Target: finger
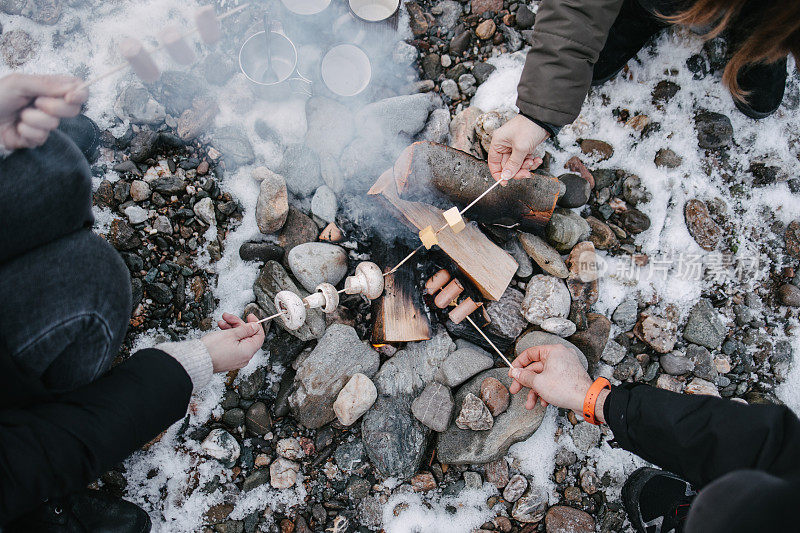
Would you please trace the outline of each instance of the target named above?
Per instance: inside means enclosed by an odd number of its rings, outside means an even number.
[[[59,124],[59,119],[38,109],[29,107],[23,110],[20,115],[20,120],[24,123],[35,128],[50,131],[57,128]]]
[[[501,179],[506,180],[512,179],[520,170],[524,161],[528,154],[517,148],[514,148],[506,163],[503,168]]]
[[[22,122],[17,125],[17,130],[20,136],[24,138],[27,142],[27,147],[33,147],[40,146],[45,143],[51,131],[39,129]]]
[[[501,148],[497,142],[493,140],[489,150],[487,160],[490,172],[496,181],[501,181],[501,177],[504,159],[503,158],[503,154]]]
[[[263,329],[260,324],[247,323],[239,326],[232,329],[235,335],[236,340],[242,341],[249,338],[259,334],[260,331],[263,336]]]
[[[517,380],[513,380],[511,386],[509,387],[509,391],[512,395],[517,393],[521,391],[523,387],[522,386]]]
[[[61,118],[73,117],[80,113],[80,105],[69,104],[63,98],[41,97],[37,97],[34,103],[35,107],[53,116]]]
[[[37,96],[58,97],[62,97],[77,87],[82,81],[74,77],[58,75],[37,75],[15,74],[13,80],[10,81],[12,88],[16,90],[21,94],[32,98]]]
[[[222,318],[225,321],[232,327],[236,327],[240,326],[244,324],[244,322],[241,318],[236,315],[229,313],[223,313]]]
[[[549,404],[549,403],[542,398],[540,396],[540,402],[542,406],[546,408]]]
[[[528,393],[525,406],[527,410],[531,410],[535,407],[537,398],[535,391],[532,388]]]
[[[89,93],[87,88],[77,89],[76,85],[76,89],[69,92],[65,95],[64,99],[66,103],[73,105],[83,105],[88,99]]]
[[[218,325],[221,330],[225,330],[232,329],[233,326],[232,326],[223,320],[219,320],[218,323]]]
[[[512,366],[522,368],[526,367],[529,364],[536,361],[541,361],[544,359],[544,355],[549,346],[535,346],[525,350],[512,362]]]
[[[532,388],[536,380],[537,373],[524,369],[513,368],[511,371],[512,378],[519,382],[523,387]]]

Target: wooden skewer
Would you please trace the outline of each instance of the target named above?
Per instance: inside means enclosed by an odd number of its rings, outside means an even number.
[[[283,314],[285,314],[283,312],[279,312],[273,315],[257,321],[256,324],[262,323],[279,317]]]
[[[502,182],[496,181],[493,185],[486,189],[485,191],[458,213],[462,215],[468,210],[476,204]],[[420,244],[420,246],[407,255],[404,259],[388,272],[384,273],[384,277],[395,272],[404,264],[409,260],[425,246]],[[437,235],[450,225],[445,224],[434,233]]]
[[[470,316],[466,316],[466,318],[470,323],[480,334],[490,345],[494,350],[503,360],[509,367],[513,367],[512,363],[510,362],[496,346],[481,329],[471,318]]]
[[[80,84],[75,90],[78,91],[89,87],[94,84],[107,78],[114,74],[124,70],[129,67],[129,63],[125,62],[120,64],[105,72]],[[249,7],[249,4],[243,4],[243,5],[229,11],[217,17],[217,21],[221,21]],[[180,35],[180,38],[189,37],[200,30],[197,28],[193,28]],[[152,54],[161,50],[166,46],[163,43],[151,50],[145,50],[147,53]]]

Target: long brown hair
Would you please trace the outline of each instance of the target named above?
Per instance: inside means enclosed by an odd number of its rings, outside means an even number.
[[[790,52],[800,61],[800,1],[796,0],[783,1],[779,0],[697,0],[691,7],[679,14],[666,19],[673,23],[690,26],[714,26],[706,37],[710,39],[720,35],[729,25],[743,17],[742,23],[747,24],[751,33],[743,41],[735,43],[734,51],[723,73],[723,81],[736,99],[743,100],[746,93],[740,88],[737,78],[739,71],[747,65],[757,63],[770,63],[780,60]]]

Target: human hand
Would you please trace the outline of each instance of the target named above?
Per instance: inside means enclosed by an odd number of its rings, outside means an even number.
[[[570,409],[578,413],[582,413],[583,403],[592,381],[574,350],[560,344],[554,345],[536,346],[523,351],[512,363],[512,367],[509,371],[509,376],[514,380],[509,390],[512,394],[516,394],[523,388],[529,389],[526,405],[526,409],[534,409],[537,399],[544,405],[552,404],[558,407]]]
[[[61,118],[76,116],[89,95],[86,89],[77,90],[82,80],[69,76],[31,75],[15,73],[0,78],[0,144],[10,150],[36,147],[44,144],[52,130],[57,128]]]
[[[223,313],[223,319],[219,323],[221,330],[206,334],[201,340],[207,348],[212,359],[214,373],[216,373],[239,369],[246,366],[255,353],[263,344],[265,336],[264,330],[261,324],[255,323],[258,319],[251,313],[247,318],[247,322],[234,315]]]
[[[547,131],[523,115],[518,115],[494,132],[488,155],[488,163],[491,174],[496,181],[501,181],[503,186],[507,185],[507,181],[511,179],[521,179],[529,177],[529,171],[538,167],[542,162],[541,158],[533,158],[532,155],[536,149],[549,135]]]

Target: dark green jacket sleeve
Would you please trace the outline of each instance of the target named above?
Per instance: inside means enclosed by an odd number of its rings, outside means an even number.
[[[192,383],[187,373],[175,359],[160,350],[148,349],[138,352],[94,382],[76,390],[36,404],[22,407],[0,408],[0,525],[38,506],[46,498],[62,496],[84,487],[107,469],[118,463],[185,415],[192,390]]]
[[[539,121],[560,127],[571,123],[579,114],[591,83],[593,67],[606,41],[609,31],[621,8],[624,0],[543,0],[537,13],[532,47],[529,52],[518,89],[517,105],[522,114]]]
[[[612,388],[604,406],[604,414],[615,438],[622,447],[657,465],[682,477],[699,489],[716,479],[731,472],[746,469],[762,471],[783,478],[800,476],[800,421],[790,409],[776,405],[747,405],[728,400],[706,396],[679,394],[639,384]]]

